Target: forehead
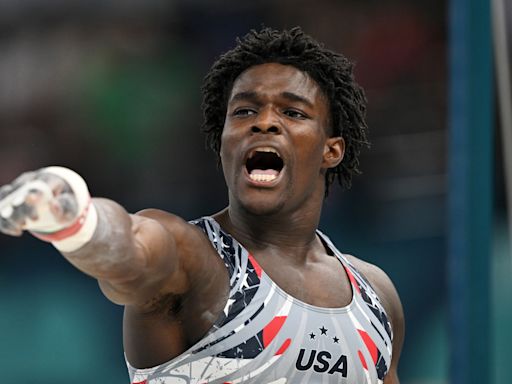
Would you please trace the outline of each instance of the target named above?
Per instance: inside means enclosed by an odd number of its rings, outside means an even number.
[[[325,102],[325,97],[319,85],[307,73],[296,68],[290,65],[285,65],[277,63],[267,63],[256,65],[249,68],[240,74],[234,82],[229,99],[230,101],[235,94],[246,92],[252,92],[262,95],[277,95],[285,92],[294,94],[305,97],[314,102]]]

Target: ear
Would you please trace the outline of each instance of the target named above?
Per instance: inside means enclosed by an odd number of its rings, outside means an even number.
[[[328,137],[325,143],[323,157],[323,167],[328,168],[333,168],[340,164],[343,159],[345,151],[345,140],[341,137]]]

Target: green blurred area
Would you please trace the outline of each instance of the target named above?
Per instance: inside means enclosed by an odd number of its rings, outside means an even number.
[[[101,139],[102,145],[108,148],[109,156],[122,162],[130,161],[136,153],[139,167],[148,164],[155,149],[159,144],[159,140],[168,136],[170,131],[179,129],[176,125],[184,107],[199,91],[191,85],[197,82],[195,76],[195,65],[183,49],[173,45],[157,57],[137,58],[122,62],[122,58],[112,58],[101,65],[88,67],[79,87],[82,94],[83,112],[88,119],[87,123],[90,128],[89,134]]]

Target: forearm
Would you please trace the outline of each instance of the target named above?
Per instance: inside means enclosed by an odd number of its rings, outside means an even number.
[[[93,199],[93,203],[98,211],[98,223],[94,234],[90,241],[82,247],[73,252],[61,252],[66,259],[79,269],[97,279],[103,292],[108,299],[117,304],[145,306],[147,302],[159,294],[162,289],[179,292],[183,290],[183,276],[179,277],[180,268],[176,255],[176,243],[174,237],[159,221],[139,215],[130,215],[120,205],[113,201],[105,199]],[[170,277],[172,281],[171,286],[165,286]]]
[[[77,250],[70,252],[59,250],[58,242],[54,244],[67,260],[80,270],[100,280],[117,281],[134,279],[143,269],[145,263],[144,256],[137,251],[134,236],[134,225],[131,217],[122,206],[111,200],[95,198],[91,201],[97,211],[97,223],[92,238]]]

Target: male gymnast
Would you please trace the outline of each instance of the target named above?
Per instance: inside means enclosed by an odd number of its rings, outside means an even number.
[[[294,383],[398,384],[397,367],[404,334],[403,312],[397,292],[387,275],[375,266],[338,251],[326,235],[318,230],[323,200],[335,179],[347,188],[358,171],[360,149],[366,144],[365,96],[353,79],[352,63],[343,56],[330,51],[297,28],[281,31],[268,28],[251,32],[214,63],[205,79],[203,90],[204,127],[209,145],[219,156],[229,193],[229,205],[218,213],[189,222],[170,213],[150,208],[131,215],[115,201],[90,197],[84,178],[64,167],[48,167],[24,174],[0,190],[0,231],[18,237],[24,230],[53,245],[76,268],[97,279],[106,298],[125,307],[123,328],[125,355],[132,383]]]

